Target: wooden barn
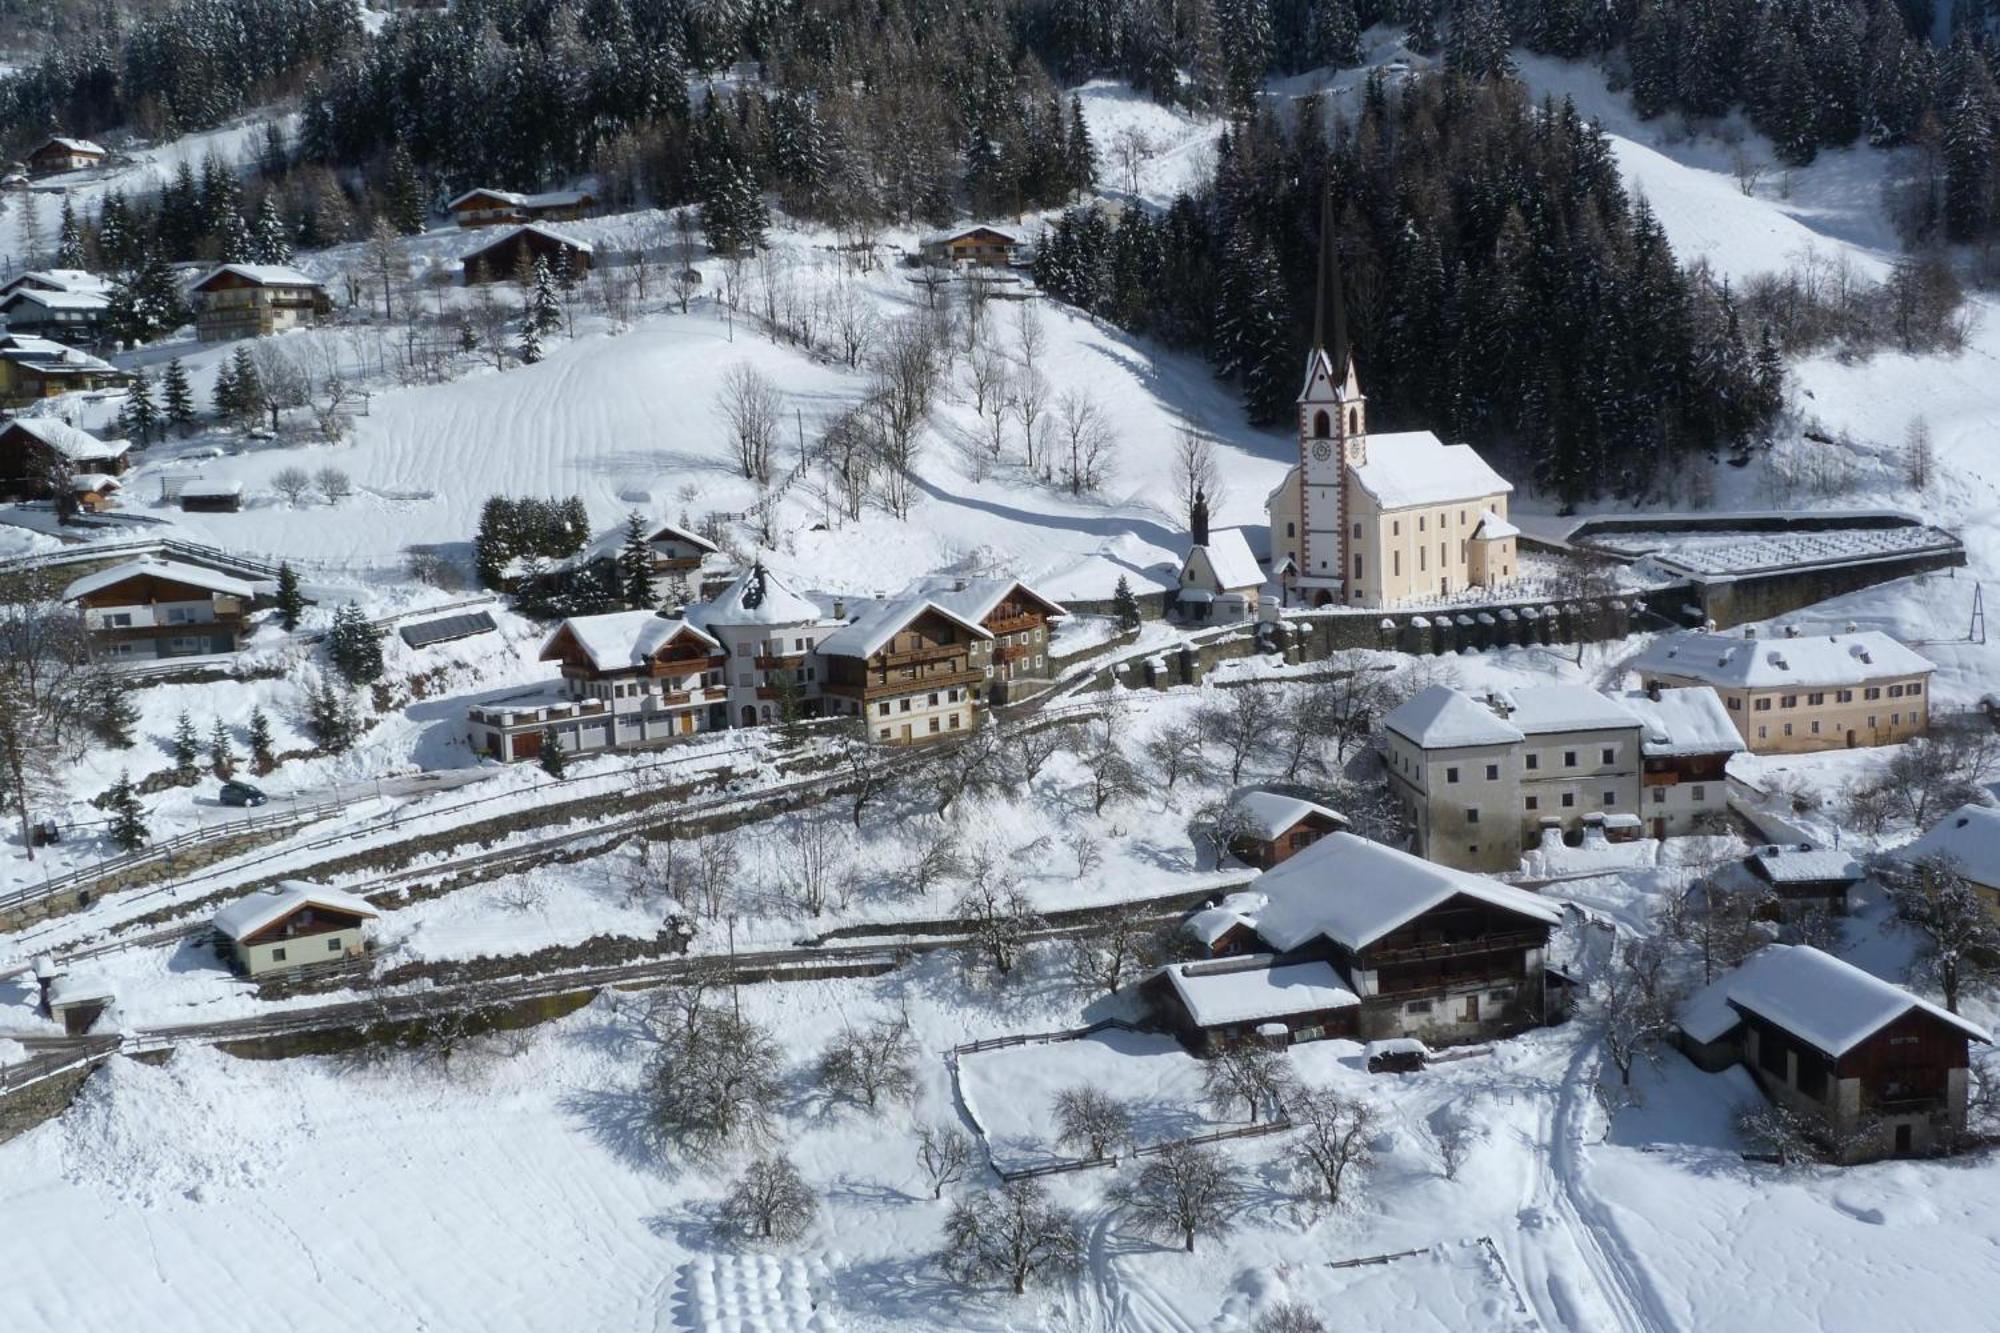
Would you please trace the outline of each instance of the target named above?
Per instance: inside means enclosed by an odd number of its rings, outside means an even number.
[[[1331,809],[1297,797],[1262,790],[1239,793],[1230,806],[1233,826],[1229,851],[1246,864],[1262,869],[1273,868],[1326,836],[1348,828],[1348,819]]]
[[[51,136],[31,151],[27,160],[31,172],[37,175],[55,174],[94,167],[102,163],[106,156],[106,149],[91,140],[62,136]]]
[[[593,250],[589,243],[574,239],[538,225],[527,224],[518,226],[464,257],[462,264],[465,283],[470,284],[513,280],[521,267],[542,259],[554,271],[566,255],[572,274],[580,277],[591,269]]]
[[[0,500],[50,499],[59,480],[101,475],[115,478],[126,471],[129,442],[122,440],[106,441],[53,417],[20,417],[0,428]]]
[[[984,267],[1008,267],[1014,262],[1020,246],[1019,238],[1000,229],[984,225],[978,225],[926,238],[922,244],[923,257],[929,262]]]
[[[1223,959],[1171,964],[1148,980],[1145,989],[1153,1009],[1195,1054],[1210,1056],[1252,1040],[1276,1046],[1354,1034],[1360,1000],[1337,969],[1325,960],[1283,962],[1268,953]]]
[[[1865,875],[1860,861],[1848,852],[1802,844],[1763,845],[1753,850],[1744,863],[1753,878],[1777,899],[1780,916],[1808,908],[1821,908],[1836,915],[1847,915],[1849,896]]]
[[[1699,1067],[1713,1072],[1740,1062],[1770,1099],[1821,1124],[1834,1155],[1845,1162],[1926,1153],[1946,1148],[1965,1126],[1969,1083],[1969,1043],[1992,1041],[1984,1029],[1895,985],[1809,946],[1771,945],[1695,995],[1683,1009],[1679,1023],[1681,1047]]]

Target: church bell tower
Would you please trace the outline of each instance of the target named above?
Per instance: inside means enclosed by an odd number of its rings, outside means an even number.
[[[1350,603],[1361,572],[1356,566],[1349,506],[1349,471],[1367,463],[1366,411],[1348,345],[1330,191],[1323,197],[1313,340],[1298,401],[1300,521],[1299,567],[1294,576],[1304,601]]]

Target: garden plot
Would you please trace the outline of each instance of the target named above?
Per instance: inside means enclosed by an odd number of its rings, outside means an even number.
[[[1454,1333],[1475,1328],[1493,1333],[1529,1333],[1546,1327],[1531,1313],[1497,1252],[1483,1239],[1442,1243],[1425,1250],[1347,1266],[1305,1264],[1256,1271],[1245,1276],[1244,1291],[1230,1303],[1248,1305],[1247,1316],[1285,1300],[1305,1306],[1331,1323],[1337,1311],[1340,1328],[1398,1330],[1402,1333]]]

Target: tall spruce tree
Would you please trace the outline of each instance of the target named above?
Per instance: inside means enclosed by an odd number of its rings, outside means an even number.
[[[111,818],[107,831],[110,839],[121,851],[130,852],[138,850],[148,840],[149,834],[144,819],[144,812],[128,772],[122,772],[107,794],[104,805]]]
[[[653,588],[653,554],[645,521],[637,511],[633,511],[626,522],[624,540],[617,558],[619,584],[626,604],[634,610],[654,606],[657,601]]]
[[[184,437],[195,423],[196,413],[191,387],[184,365],[177,356],[169,361],[163,374],[163,416],[166,423]]]
[[[276,576],[276,606],[281,627],[288,633],[296,630],[306,604],[296,569],[288,562],[281,561]]]

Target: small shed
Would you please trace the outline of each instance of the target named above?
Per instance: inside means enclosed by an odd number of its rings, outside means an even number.
[[[1819,848],[1810,843],[1759,846],[1746,858],[1745,865],[1756,879],[1768,887],[1779,901],[1780,911],[1818,906],[1839,915],[1847,914],[1849,893],[1865,875],[1862,865],[1852,854],[1838,849]]]
[[[1208,957],[1225,957],[1257,951],[1256,917],[1268,901],[1265,895],[1255,891],[1240,891],[1228,895],[1218,904],[1209,906],[1195,912],[1183,924],[1183,930]]]
[[[59,976],[49,982],[46,991],[46,1003],[50,1017],[61,1023],[67,1036],[80,1036],[88,1033],[114,1001],[113,992],[107,984],[98,979],[85,977]]]
[[[287,881],[267,888],[227,906],[215,915],[213,925],[230,962],[239,970],[252,978],[362,956],[366,949],[363,924],[379,915],[365,900],[345,892],[298,881]]]
[[[186,512],[238,512],[242,509],[244,486],[240,481],[207,481],[195,480],[181,486],[178,497],[180,508]]]
[[[1285,1028],[1284,1044],[1353,1034],[1361,1000],[1337,968],[1325,960],[1280,963],[1274,954],[1262,954],[1212,961],[1169,964],[1147,984],[1156,1011],[1196,1055],[1213,1055],[1252,1039],[1272,1042],[1271,1024]]]
[[[1274,867],[1328,834],[1346,829],[1350,822],[1337,812],[1303,798],[1261,790],[1241,792],[1230,805],[1234,826],[1230,843],[1230,852],[1245,863],[1263,869]]]

